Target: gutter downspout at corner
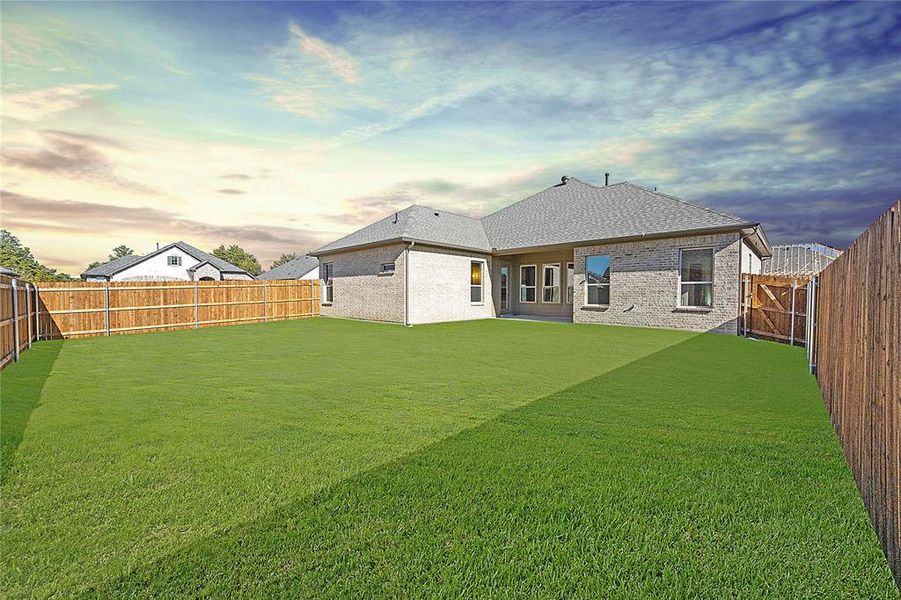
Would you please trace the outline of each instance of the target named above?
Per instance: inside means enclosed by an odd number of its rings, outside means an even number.
[[[409,315],[409,251],[416,243],[411,241],[404,251],[404,326],[410,327],[411,326]]]

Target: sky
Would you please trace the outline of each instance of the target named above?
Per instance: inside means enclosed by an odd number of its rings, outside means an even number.
[[[123,242],[140,254],[179,239],[209,251],[220,243],[237,243],[257,255],[265,268],[283,252],[303,253],[413,203],[480,217],[559,182],[563,174],[602,184],[604,173],[762,223],[772,243],[819,242],[845,247],[901,194],[901,3],[253,3],[1,3],[2,54],[0,121],[0,226],[13,232],[48,266],[76,274]]]

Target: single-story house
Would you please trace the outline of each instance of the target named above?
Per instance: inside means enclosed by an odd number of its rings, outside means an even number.
[[[81,277],[87,281],[164,281],[177,280],[200,281],[227,280],[254,280],[253,276],[243,269],[222,259],[202,251],[182,241],[178,241],[141,256],[137,255],[124,256],[92,268],[82,273]]]
[[[311,252],[320,262],[322,315],[413,324],[519,315],[571,321],[737,333],[741,273],[759,273],[762,259],[770,256],[772,250],[759,223],[694,204],[626,182],[600,187],[566,176],[562,182],[480,219],[416,205],[409,207]]]
[[[317,258],[312,256],[302,256],[282,264],[260,275],[257,279],[268,280],[319,280],[319,262]]]

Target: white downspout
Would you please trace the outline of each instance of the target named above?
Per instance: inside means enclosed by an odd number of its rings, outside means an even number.
[[[410,242],[408,246],[405,248],[404,255],[404,326],[412,326],[410,322],[409,303],[409,251],[415,244],[415,242]]]

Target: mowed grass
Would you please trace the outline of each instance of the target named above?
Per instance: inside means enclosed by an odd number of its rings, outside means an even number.
[[[38,344],[2,374],[2,596],[60,595],[115,596],[491,596],[896,597],[894,585],[800,349],[724,336],[655,330],[497,320],[413,327],[320,319]]]

